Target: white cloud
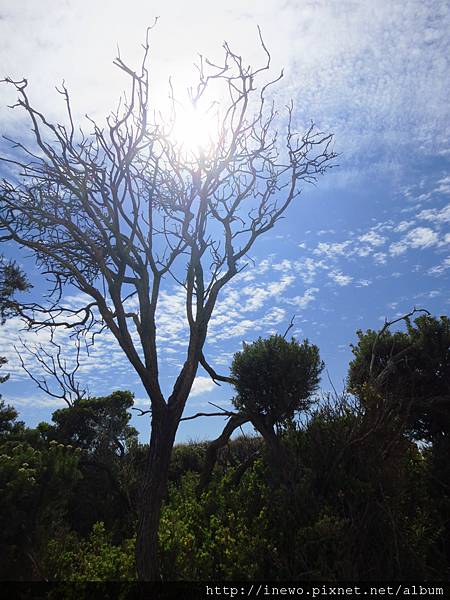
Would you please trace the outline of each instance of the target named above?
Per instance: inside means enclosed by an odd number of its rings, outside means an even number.
[[[350,239],[345,241],[332,243],[320,242],[316,248],[314,249],[314,253],[318,255],[324,255],[328,258],[334,258],[338,256],[346,255],[351,244]]]
[[[257,269],[256,267],[256,272],[259,274],[263,274],[267,272],[269,269],[270,265],[270,261],[267,259],[263,259],[258,265]]]
[[[429,290],[431,291],[424,292],[416,295],[415,298],[426,298],[431,299],[439,297],[441,294],[442,293],[438,290]]]
[[[310,257],[306,257],[306,258],[296,261],[294,265],[294,270],[298,273],[305,283],[310,284],[314,281],[317,275],[318,271],[325,270],[329,268],[327,264],[322,260],[314,259]]]
[[[358,238],[362,242],[368,243],[373,246],[379,246],[384,244],[386,240],[384,237],[379,235],[376,231],[372,230],[369,231]]]
[[[274,263],[272,266],[273,269],[277,271],[282,271],[284,272],[290,270],[292,267],[292,263],[291,261],[287,259],[283,259],[280,263]]]
[[[17,407],[45,408],[54,410],[67,407],[67,404],[61,399],[55,398],[48,395],[37,395],[24,393],[19,395],[12,395],[8,394],[7,403]]]
[[[395,232],[401,233],[405,231],[413,225],[414,225],[414,221],[401,221],[394,229]]]
[[[339,271],[332,271],[332,272],[327,275],[334,281],[334,282],[340,286],[346,286],[350,284],[353,280],[353,277],[346,275]]]
[[[298,307],[301,309],[306,309],[310,303],[314,301],[316,297],[316,294],[319,290],[319,288],[313,287],[306,290],[303,295],[294,297],[286,300],[285,301],[290,304]]]
[[[437,244],[439,239],[437,234],[431,229],[426,227],[419,227],[410,231],[404,239],[404,241],[408,243],[410,247],[415,248],[426,248]]]
[[[190,397],[195,397],[202,394],[212,391],[216,386],[216,385],[210,377],[201,376],[197,376],[194,381],[190,394]]]
[[[295,281],[295,277],[292,275],[284,275],[280,281],[269,282],[267,286],[270,295],[276,296],[283,292]]]
[[[277,297],[287,289],[295,280],[295,276],[286,274],[278,281],[269,282],[263,287],[247,286],[240,291],[241,295],[247,297],[242,307],[242,311],[245,312],[255,311],[261,308],[268,299],[273,297]]]
[[[389,251],[392,256],[397,256],[405,253],[408,248],[419,249],[417,248],[423,249],[438,244],[439,238],[436,232],[427,227],[418,227],[410,231],[403,239],[390,245]]]
[[[259,328],[258,322],[248,319],[243,319],[231,325],[229,323],[226,328],[223,328],[221,332],[215,334],[214,338],[217,340],[223,340],[235,337],[243,338],[249,331],[256,330]]]
[[[349,252],[348,256],[355,254],[360,257],[364,258],[368,256],[372,253],[373,249],[373,247],[367,246],[360,246],[362,247],[357,247],[354,251],[350,252]]]
[[[450,204],[448,204],[441,209],[429,209],[421,211],[418,216],[422,219],[435,223],[446,223],[450,222]]]
[[[395,257],[405,253],[407,251],[408,247],[407,243],[401,242],[395,242],[390,245],[389,250],[390,254]]]
[[[357,256],[361,258],[367,257],[374,253],[374,250],[387,242],[386,237],[382,236],[374,227],[369,230],[355,239],[349,239],[338,242],[320,242],[313,251],[317,255],[325,256],[329,260],[336,261],[343,257],[347,258],[353,256]],[[381,228],[384,224],[380,224],[377,228]],[[353,233],[347,231],[347,235]]]
[[[430,269],[429,273],[435,275],[440,275],[445,271],[449,269],[450,269],[450,256],[446,258],[445,258],[441,264],[434,267]]]
[[[317,235],[320,236],[326,235],[328,234],[332,234],[336,233],[334,229],[328,229],[326,230],[322,229],[318,231],[317,230]]]
[[[242,292],[243,295],[247,296],[247,300],[242,309],[243,312],[250,312],[255,311],[259,309],[263,306],[265,302],[270,296],[269,291],[263,288],[252,288],[248,287],[243,289]]]
[[[450,194],[450,176],[446,176],[438,181],[438,185],[435,189],[436,192],[443,194]]]
[[[2,12],[0,30],[3,71],[14,77],[27,77],[32,83],[33,96],[42,100],[44,112],[62,104],[58,95],[47,93],[64,78],[74,93],[76,114],[103,114],[112,109],[111,102],[123,88],[123,80],[111,64],[118,43],[126,60],[138,65],[145,28],[160,14],[160,23],[151,33],[153,97],[161,98],[167,96],[167,76],[172,74],[180,90],[191,84],[192,64],[199,52],[218,61],[222,39],[227,39],[248,63],[259,61],[262,53],[256,32],[256,23],[260,25],[271,53],[275,73],[283,64],[286,74],[283,84],[276,89],[282,106],[292,95],[298,102],[297,119],[307,123],[312,116],[319,123],[332,124],[347,158],[369,151],[373,153],[375,144],[381,144],[397,158],[400,144],[405,143],[409,151],[415,148],[442,152],[448,147],[449,93],[447,39],[450,26],[450,10],[447,4],[409,0],[405,4],[379,0],[375,2],[310,2],[271,0],[267,2],[230,0],[223,6],[201,0],[167,2],[135,0],[126,12],[119,0],[110,0],[107,12],[102,3],[70,0],[59,4],[51,0],[43,0],[38,3],[11,3]],[[1,105],[11,104],[15,95],[2,89]],[[440,185],[448,186],[445,177]]]
[[[158,346],[163,346],[183,348],[187,347],[187,340],[188,326],[186,314],[186,292],[181,286],[175,286],[161,290],[156,313],[157,331],[157,340]]]
[[[374,262],[379,265],[384,264],[386,263],[387,255],[386,253],[378,252],[373,255]]]
[[[280,324],[284,320],[287,312],[283,309],[278,307],[274,307],[268,311],[263,317],[261,321],[261,325],[266,326],[271,326]]]

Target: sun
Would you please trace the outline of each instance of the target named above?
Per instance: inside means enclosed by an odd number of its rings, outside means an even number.
[[[199,106],[191,105],[177,107],[176,113],[174,118],[171,136],[178,148],[187,155],[192,157],[209,154],[218,138],[218,116],[216,111]]]

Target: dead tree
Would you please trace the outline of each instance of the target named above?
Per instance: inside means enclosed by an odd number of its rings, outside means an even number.
[[[227,95],[218,110],[216,140],[195,152],[188,152],[170,135],[178,113],[175,101],[165,122],[150,105],[148,69],[149,40],[147,35],[142,66],[134,71],[119,56],[114,63],[129,79],[130,92],[103,126],[91,120],[92,133],[81,133],[74,123],[68,91],[64,85],[59,91],[67,107],[67,124],[54,124],[28,100],[27,81],[6,80],[18,93],[17,107],[25,111],[31,122],[35,143],[31,148],[17,141],[5,159],[15,173],[1,183],[0,228],[6,238],[33,252],[39,267],[54,283],[53,294],[42,303],[23,304],[18,309],[31,328],[66,328],[82,336],[108,327],[138,375],[149,397],[151,430],[149,451],[142,479],[142,499],[138,526],[136,554],[138,576],[142,581],[159,578],[156,548],[161,506],[165,494],[171,452],[178,427],[200,363],[208,370],[209,366],[203,352],[209,323],[222,288],[246,266],[246,256],[258,238],[271,229],[301,192],[302,182],[313,182],[330,167],[335,155],[332,146],[332,135],[317,132],[313,124],[301,135],[294,133],[292,104],[282,121],[268,97],[272,87],[282,76],[256,86],[270,71],[270,55],[261,39],[265,60],[262,68],[250,68],[225,42],[223,64],[217,65],[201,59],[197,86],[191,89],[190,99],[195,107],[205,98],[211,87],[221,86]],[[169,396],[164,397],[159,380],[156,313],[163,283],[172,278],[184,290],[186,318],[189,332],[184,362]],[[90,298],[80,309],[64,305],[64,291],[75,287]],[[283,136],[276,131],[276,121],[284,128]]]

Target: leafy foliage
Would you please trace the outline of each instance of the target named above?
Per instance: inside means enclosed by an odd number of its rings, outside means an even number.
[[[53,442],[49,446],[42,444],[37,447],[22,439],[10,440],[2,438],[0,449],[0,540],[2,559],[0,575],[2,579],[42,578],[41,557],[46,543],[63,525],[67,512],[70,495],[80,476],[78,468],[79,455],[74,448]]]
[[[351,348],[355,357],[349,367],[349,386],[364,401],[364,385],[373,384],[381,374],[385,374],[378,386],[385,400],[397,403],[405,414],[408,413],[408,423],[414,438],[430,440],[438,434],[445,432],[450,433],[450,320],[445,315],[438,319],[430,316],[421,316],[412,323],[408,320],[406,332],[385,330],[382,334],[372,330],[357,332],[359,342]]]
[[[129,392],[116,391],[109,396],[76,400],[73,406],[55,411],[52,418],[54,425],[42,423],[37,427],[45,439],[72,445],[82,450],[80,466],[82,477],[77,484],[74,496],[71,500],[71,516],[70,523],[74,530],[87,536],[95,523],[103,521],[114,534],[116,540],[122,539],[132,525],[136,503],[138,482],[131,459],[136,455],[137,431],[129,425],[130,417],[129,409],[133,403],[133,395]]]
[[[160,531],[160,552],[164,577],[169,580],[209,580],[253,578],[262,576],[266,556],[271,546],[266,513],[267,490],[263,480],[250,471],[246,478],[246,485],[238,488],[230,487],[230,472],[215,482],[213,487],[198,498],[196,492],[198,477],[191,473],[185,476],[180,487],[172,486],[168,501],[163,510]]]
[[[2,439],[14,433],[16,434],[23,429],[23,422],[17,421],[18,414],[14,407],[10,405],[5,404],[4,400],[2,400],[0,395],[0,444]]]
[[[131,416],[128,410],[133,404],[133,395],[129,392],[117,391],[106,397],[76,399],[71,407],[58,410],[53,413],[52,420],[55,424],[52,428],[46,428],[46,435],[58,440],[73,444],[83,449],[90,455],[105,457],[116,454],[123,455],[127,446],[136,441],[137,435],[136,429],[128,425]]]
[[[395,406],[399,419],[412,439],[426,442],[431,445],[427,456],[429,462],[427,475],[429,488],[436,500],[436,508],[442,531],[436,545],[450,563],[450,464],[448,459],[450,455],[450,321],[448,317],[421,316],[413,322],[406,320],[406,331],[358,331],[358,344],[353,347],[354,358],[349,368],[349,385],[370,411],[375,397],[380,411],[386,406]]]
[[[18,291],[26,291],[30,286],[25,275],[19,267],[13,261],[8,261],[2,256],[0,256],[0,322],[3,323],[6,317],[13,312],[15,306],[14,299],[14,294]]]
[[[397,579],[442,574],[445,570],[445,561],[435,551],[440,531],[435,505],[426,486],[427,459],[409,441],[401,440],[391,448],[388,461],[385,450],[390,444],[374,445],[379,432],[363,438],[361,434],[365,431],[364,415],[349,403],[338,402],[318,409],[305,425],[293,425],[284,433],[283,440],[290,448],[292,479],[289,486],[273,481],[265,456],[255,461],[237,484],[234,476],[236,468],[229,466],[224,473],[218,470],[208,490],[199,497],[196,491],[198,476],[194,473],[187,474],[178,485],[172,485],[163,512],[160,531],[160,551],[164,577],[169,580],[179,579],[212,580],[253,580],[257,579],[290,580],[342,580]]]
[[[51,580],[61,580],[69,582],[93,582],[116,581],[130,581],[135,579],[134,554],[134,539],[129,539],[117,547],[111,541],[111,537],[106,530],[103,522],[94,524],[91,534],[84,540],[79,540],[75,534],[71,533],[61,540],[55,539],[50,541],[47,551],[46,565]]]
[[[260,338],[251,344],[244,344],[244,350],[235,354],[231,368],[231,372],[237,394],[233,402],[238,409],[250,415],[261,415],[268,418],[272,424],[291,418],[294,412],[308,408],[311,403],[311,396],[317,388],[323,364],[320,359],[318,347],[311,344],[306,340],[300,344],[294,338],[289,342],[279,335],[274,335],[266,339]]]

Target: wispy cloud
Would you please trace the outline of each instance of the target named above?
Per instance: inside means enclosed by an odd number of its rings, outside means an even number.
[[[450,256],[446,258],[440,264],[436,265],[430,269],[430,274],[435,275],[440,275],[449,269],[450,269]]]
[[[254,0],[244,3],[231,0],[223,7],[200,0],[188,3],[134,0],[131,10],[125,11],[118,0],[111,0],[105,12],[101,4],[71,0],[59,5],[50,0],[38,3],[12,4],[2,10],[0,29],[3,70],[14,77],[28,77],[35,95],[44,104],[43,109],[58,111],[59,96],[47,93],[64,78],[73,91],[76,113],[101,114],[113,108],[111,101],[123,87],[123,80],[110,64],[118,42],[124,56],[137,65],[145,28],[159,14],[160,22],[152,33],[152,76],[154,80],[154,97],[166,97],[168,74],[172,74],[180,90],[189,84],[194,71],[191,65],[199,51],[217,60],[221,39],[227,39],[249,61],[262,60],[255,24],[260,24],[271,53],[275,72],[283,64],[286,73],[283,85],[276,91],[282,105],[292,96],[297,103],[296,121],[306,124],[312,117],[324,127],[333,126],[350,160],[358,160],[362,153],[370,153],[374,167],[378,148],[382,145],[394,160],[405,144],[409,150],[443,152],[447,146],[449,131],[448,31],[450,27],[450,9],[445,2],[409,0],[400,4],[382,0],[376,2],[343,0],[338,3],[271,0],[263,4]],[[1,89],[0,105],[11,104],[9,92]],[[441,184],[443,193],[449,184],[444,177]],[[82,41],[78,31],[84,32]]]

